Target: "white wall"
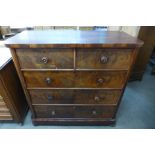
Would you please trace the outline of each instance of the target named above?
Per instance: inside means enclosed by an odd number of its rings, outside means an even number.
[[[109,26],[108,29],[110,31],[123,31],[135,37],[137,37],[139,32],[140,26]]]
[[[123,31],[135,37],[137,37],[139,32],[140,26],[122,26],[121,31]]]

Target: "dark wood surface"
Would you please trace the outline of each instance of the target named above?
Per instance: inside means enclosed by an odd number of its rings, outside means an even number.
[[[50,48],[54,48],[77,47],[86,47],[84,48],[91,47],[104,47],[110,48],[108,47],[115,48],[119,47],[124,48],[132,48],[138,46],[142,46],[143,42],[123,32],[111,31],[90,31],[70,30],[48,30],[44,31],[24,31],[18,34],[17,35],[6,40],[5,44],[9,47],[14,48],[46,48],[44,47]]]
[[[73,69],[74,67],[74,54],[73,49],[17,49],[16,51],[17,53],[18,58],[19,56],[19,61],[21,68],[30,69]]]
[[[107,72],[99,71],[79,71],[75,72],[67,71],[57,71],[41,72],[37,71],[39,72],[24,72],[23,74],[27,84],[27,88],[50,88],[48,87],[55,88],[115,88],[122,89],[124,82],[126,78],[126,72],[121,71],[117,72],[113,71],[105,71]],[[49,79],[49,83],[48,81]]]
[[[73,118],[103,118],[101,119],[109,118],[113,118],[114,112],[116,108],[114,107],[116,106],[99,106],[101,105],[95,106],[86,105],[82,106],[77,105],[79,106],[66,105],[62,106],[46,105],[34,105],[35,113],[36,111],[36,116],[39,118]]]
[[[63,126],[61,125],[70,126],[80,126],[78,125],[83,126],[114,126],[116,122],[116,120],[114,119],[109,118],[105,119],[97,118],[80,118],[76,119],[70,118],[65,119],[63,118],[33,118],[32,116],[32,120],[33,124],[37,126],[38,125],[54,125],[59,126],[57,125]]]
[[[134,81],[137,80],[142,80],[146,67],[149,61],[151,55],[155,46],[155,26],[141,26],[139,31],[138,38],[144,41],[144,45],[140,48],[134,65],[133,68],[131,75],[130,80]]]
[[[20,123],[22,123],[27,112],[28,108],[27,102],[23,91],[15,68],[12,60],[10,59],[0,71],[0,93],[3,98],[5,105],[8,108],[1,109],[2,108],[5,106],[1,106],[0,108],[1,110],[0,111],[4,111],[5,115],[1,115],[0,113],[0,120],[11,120]]]
[[[100,90],[86,89],[82,90],[68,89],[56,89],[48,90],[50,89],[42,90],[43,89],[38,90],[34,89],[36,90],[29,90],[31,96],[32,102],[32,104],[47,104],[51,105],[56,104],[60,105],[61,104],[95,104],[95,105],[99,104],[110,105],[112,104],[117,105],[118,100],[121,94],[121,91],[119,90]]]
[[[57,125],[105,125],[115,123],[116,114],[132,68],[139,48],[144,43],[122,32],[85,31],[26,31],[8,40],[6,45],[10,47],[12,52],[14,62],[30,107],[32,112],[32,118],[34,125],[48,124]],[[39,60],[45,57],[49,60],[44,64]],[[56,67],[53,67],[53,63]]]
[[[130,49],[77,49],[77,55],[76,64],[76,68],[81,69],[112,69],[116,70],[117,69],[123,69],[127,70],[129,66],[130,62],[132,58],[132,50]]]

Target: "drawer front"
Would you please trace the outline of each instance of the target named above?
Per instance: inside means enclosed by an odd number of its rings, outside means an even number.
[[[112,118],[114,114],[115,110],[116,107],[112,106],[60,106],[42,105],[35,105],[34,108],[36,113],[36,117],[41,118]]]
[[[78,49],[77,52],[77,59],[76,64],[78,69],[128,69],[130,65],[132,57],[132,49]]]
[[[89,88],[117,88],[122,89],[123,86],[126,78],[126,72],[120,72],[110,71],[106,72],[100,71],[92,72],[94,71],[90,71],[86,72],[79,72],[77,73],[75,78],[76,78],[75,84],[77,86],[75,87],[86,88],[84,87]]]
[[[16,51],[19,61],[20,65],[22,69],[73,69],[74,60],[73,57],[74,54],[73,49],[16,49]]]
[[[50,71],[46,72],[23,72],[27,85],[28,88],[42,87],[61,88],[75,88],[73,87],[80,88],[120,88],[120,90],[123,86],[126,78],[126,72],[117,72],[113,71],[107,72],[95,71],[97,72],[89,71],[79,71],[75,72],[65,71],[57,71],[55,72]]]
[[[32,104],[52,104],[50,105],[57,104],[117,104],[117,102],[121,94],[121,91],[119,90],[69,90],[66,89],[62,90],[29,90],[30,96],[31,96]]]
[[[101,104],[117,104],[117,102],[121,94],[121,91],[117,90],[118,91],[114,90],[79,90],[75,91],[75,97],[74,104],[96,104],[94,105]]]
[[[68,87],[73,87],[74,85],[74,74],[71,72],[61,72],[57,71],[55,72],[49,71],[47,72],[25,72],[23,73],[27,84],[27,87],[33,88],[34,87],[61,87],[59,88],[63,87],[67,88]]]
[[[32,104],[72,104],[74,100],[74,90],[29,90],[29,91],[31,98]]]

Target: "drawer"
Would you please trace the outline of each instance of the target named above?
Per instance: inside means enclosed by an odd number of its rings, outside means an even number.
[[[67,71],[51,71],[43,72],[39,71],[41,72],[23,72],[27,85],[28,88],[33,88],[37,87],[46,88],[55,88],[80,88],[120,88],[120,90],[123,86],[126,78],[126,71],[118,71],[120,72],[112,71],[104,71],[106,72],[100,71],[95,71],[97,72],[89,71],[79,71],[75,72]]]
[[[74,59],[73,60],[74,54],[73,49],[16,49],[16,52],[19,60],[20,66],[23,69],[73,69]]]
[[[63,106],[39,105],[35,105],[34,108],[36,115],[36,117],[41,118],[111,118],[115,115],[114,114],[116,107],[114,106]]]
[[[117,100],[118,101],[121,94],[121,91],[119,90],[70,90],[66,89],[60,90],[54,89],[56,90],[29,90],[30,96],[31,96],[32,104],[52,104],[50,105],[57,104],[117,104]]]
[[[125,70],[129,68],[131,62],[132,56],[132,49],[79,49],[77,50],[76,65],[78,69],[121,69],[123,70],[124,68]]]

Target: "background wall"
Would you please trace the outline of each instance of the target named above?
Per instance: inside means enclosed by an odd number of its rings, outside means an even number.
[[[110,31],[123,31],[135,37],[137,37],[139,32],[140,26],[109,26],[108,29]]]

